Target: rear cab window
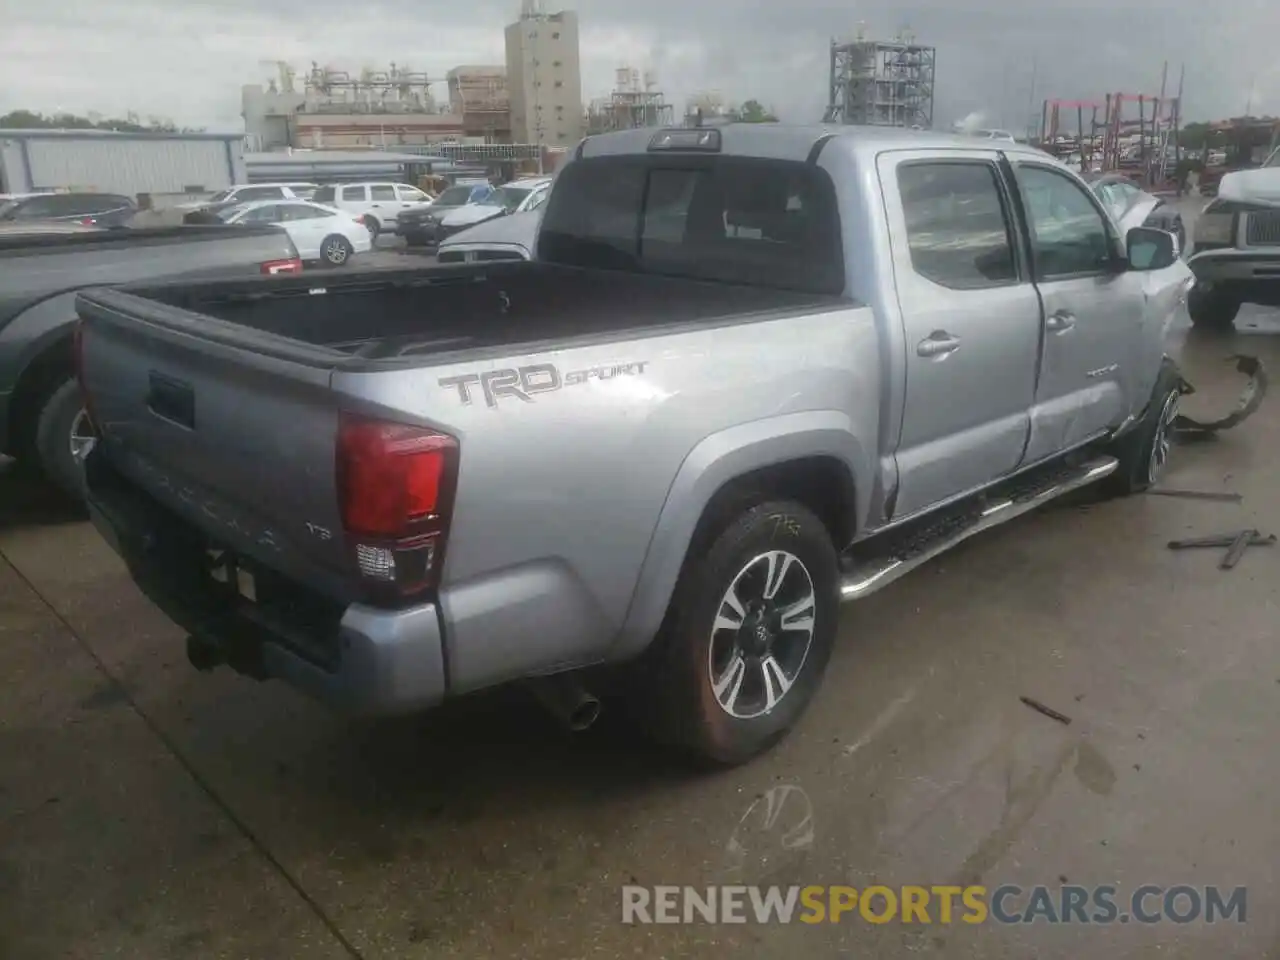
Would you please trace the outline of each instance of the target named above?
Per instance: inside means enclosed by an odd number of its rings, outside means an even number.
[[[840,295],[844,288],[844,261],[835,188],[825,170],[802,162],[727,156],[706,157],[665,155],[589,158],[567,164],[547,202],[539,241],[540,259],[575,265],[629,270]]]

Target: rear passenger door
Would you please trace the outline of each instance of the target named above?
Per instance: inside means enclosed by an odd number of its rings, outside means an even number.
[[[1015,167],[1030,234],[1034,275],[1044,308],[1044,342],[1040,376],[1032,413],[1027,458],[1040,459],[1081,444],[1120,424],[1131,409],[1124,381],[1141,333],[1145,303],[1143,274],[1126,270],[1118,238],[1094,193],[1065,171],[1037,161],[1017,161]]]
[[[894,512],[898,518],[981,486],[1015,469],[1022,462],[1035,390],[1041,319],[1039,299],[1027,273],[1016,232],[1012,188],[1002,173],[995,150],[939,154],[923,151],[883,154],[877,163],[885,197],[901,321],[905,334],[905,383],[901,429],[896,454],[900,486]]]
[[[401,206],[400,202],[397,198],[394,186],[390,184],[378,184],[369,186],[370,206],[371,210],[383,224],[392,225],[396,222]]]

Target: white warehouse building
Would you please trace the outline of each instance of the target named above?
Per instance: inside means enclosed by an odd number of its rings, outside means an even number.
[[[0,130],[0,194],[60,190],[104,192],[135,196],[147,193],[154,198],[177,197],[212,192],[246,180],[242,134],[182,133],[129,133],[95,130]]]

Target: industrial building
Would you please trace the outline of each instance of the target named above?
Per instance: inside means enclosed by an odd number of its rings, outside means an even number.
[[[461,117],[465,136],[470,137],[482,137],[488,143],[511,142],[510,102],[507,89],[507,72],[505,66],[485,65],[464,65],[453,68],[446,75],[449,100],[449,113]]]
[[[454,175],[464,171],[458,164],[446,159],[406,153],[391,153],[375,150],[344,151],[330,150],[291,150],[244,154],[248,183],[312,182],[317,183],[351,182],[377,180],[382,181],[412,182],[419,176],[426,174]]]
[[[593,100],[587,112],[587,134],[594,134],[616,130],[655,126],[670,126],[674,121],[674,106],[668,103],[663,92],[657,89],[655,76],[647,70],[643,75],[636,69],[623,66],[616,71],[615,88],[608,97]]]
[[[289,147],[320,149],[376,148],[393,150],[401,145],[456,139],[465,135],[464,117],[438,105],[430,90],[434,81],[424,74],[393,62],[387,70],[366,69],[357,74],[313,63],[299,87],[296,71],[287,63],[278,62],[278,78],[263,84],[242,87],[242,114],[249,143],[255,151],[269,151]]]
[[[16,193],[55,189],[109,192],[131,196],[147,194],[157,201],[212,192],[243,181],[246,175],[243,154],[243,137],[239,134],[128,133],[96,130],[5,130],[0,130],[0,192]]]
[[[831,41],[830,52],[829,99],[824,122],[931,129],[933,123],[935,48],[918,44],[905,32],[891,41],[867,40],[860,36],[853,42]]]
[[[540,0],[523,0],[520,19],[506,28],[505,35],[508,96],[510,102],[512,138],[519,142],[551,146],[570,147],[583,137],[584,115],[581,89],[578,22],[576,13],[565,11],[554,13],[544,13]]]

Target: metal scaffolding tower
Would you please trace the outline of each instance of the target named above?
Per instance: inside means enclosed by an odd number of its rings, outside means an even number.
[[[936,51],[934,47],[916,44],[911,36],[903,34],[891,42],[857,39],[851,43],[832,39],[830,53],[829,104],[823,122],[841,124],[858,124],[931,129],[933,121],[934,87]]]

